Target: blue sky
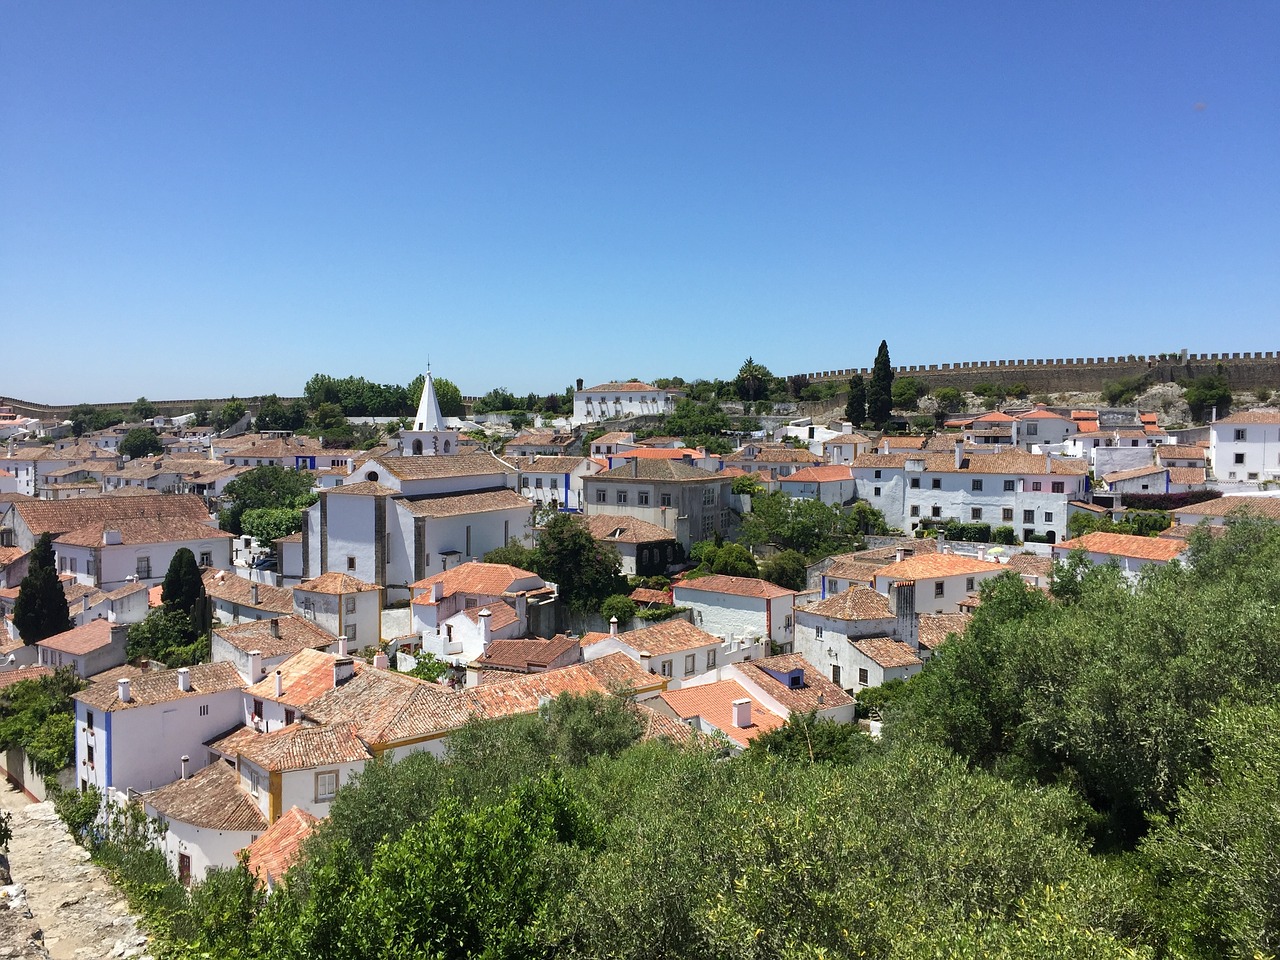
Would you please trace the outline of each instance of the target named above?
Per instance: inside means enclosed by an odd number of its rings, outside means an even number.
[[[869,364],[884,336],[897,363],[1152,352],[1275,349],[1280,306],[1280,5],[1273,3],[535,3],[26,3],[0,5],[0,317],[8,349],[0,393],[49,402],[297,392],[313,372],[406,383],[426,365],[473,394],[502,384],[520,393],[631,376],[731,377],[748,353],[778,374]]]

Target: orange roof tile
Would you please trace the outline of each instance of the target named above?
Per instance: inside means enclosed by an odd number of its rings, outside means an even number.
[[[949,614],[919,614],[918,619],[918,640],[921,647],[930,650],[935,650],[952,634],[963,634],[973,618],[969,613],[951,613]]]
[[[933,554],[913,557],[883,567],[877,571],[876,576],[892,579],[935,579],[943,577],[1001,572],[1004,568],[999,563],[953,554]]]
[[[329,571],[317,577],[303,581],[292,589],[298,591],[331,595],[342,595],[381,590],[376,584],[366,582],[342,572],[334,571]]]
[[[904,642],[886,637],[873,637],[850,641],[854,648],[882,667],[888,669],[921,665],[922,661],[911,647]]]
[[[673,585],[673,591],[684,590],[691,590],[724,594],[751,598],[772,599],[788,596],[794,597],[796,591],[781,587],[761,579],[714,574],[709,576],[683,580]]]
[[[887,597],[868,587],[856,585],[842,592],[797,609],[797,614],[812,614],[842,621],[856,621],[876,619],[892,619],[895,615],[891,608]]]
[[[437,582],[442,583],[445,598],[458,593],[498,596],[511,592],[516,583],[531,579],[536,580],[538,586],[529,589],[541,589],[545,584],[536,574],[511,565],[487,563],[474,561],[451,568],[440,573],[411,584],[411,589],[426,591],[413,602],[430,603],[430,588]]]
[[[851,467],[844,465],[830,465],[804,468],[796,471],[786,477],[781,478],[783,483],[792,482],[803,482],[812,483],[835,482],[851,479],[853,475]]]
[[[837,707],[853,705],[854,699],[837,684],[823,676],[821,672],[800,654],[785,654],[736,664],[736,668],[747,678],[757,683],[766,693],[791,712],[803,712],[827,710]],[[790,686],[782,678],[797,671],[801,672],[801,686]]]
[[[277,730],[246,740],[239,744],[239,755],[268,772],[309,769],[315,767],[360,762],[369,759],[371,754],[356,733],[356,725],[352,722],[312,725],[295,722]]]
[[[683,619],[671,619],[647,627],[618,634],[618,639],[639,652],[646,652],[659,656],[720,644],[720,640]]]
[[[278,882],[299,858],[303,842],[311,835],[319,821],[315,816],[294,806],[286,812],[260,836],[244,849],[247,855],[249,872],[263,885]]]
[[[95,619],[83,625],[39,641],[39,646],[70,655],[86,654],[110,645],[112,623],[104,619]]]
[[[721,732],[736,744],[745,747],[757,736],[783,725],[784,719],[753,700],[751,707],[751,724],[746,727],[736,727],[733,722],[733,702],[742,699],[752,699],[745,689],[735,680],[722,680],[714,682],[665,691],[658,696],[683,719],[698,717]]]
[[[1054,555],[1075,550],[1160,562],[1167,562],[1177,557],[1188,546],[1184,541],[1105,532],[1092,532],[1054,546]]]
[[[169,820],[215,830],[256,832],[266,829],[266,821],[253,799],[241,785],[238,773],[224,761],[217,760],[186,779],[181,779],[143,795],[144,800]]]

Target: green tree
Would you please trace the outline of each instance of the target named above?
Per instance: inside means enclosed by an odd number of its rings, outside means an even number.
[[[870,380],[867,389],[867,404],[868,418],[879,429],[883,429],[890,419],[893,403],[892,395],[894,374],[886,341],[882,340],[875,359]]]
[[[867,388],[863,377],[859,374],[855,374],[849,379],[848,394],[845,410],[845,419],[851,422],[855,428],[861,426],[867,419]]]
[[[498,387],[491,390],[477,400],[474,405],[474,412],[479,413],[487,413],[503,411],[509,411],[519,409],[520,405],[515,396],[506,387]]]
[[[460,389],[449,379],[433,377],[434,388],[441,415],[445,417],[463,417],[466,413]],[[415,414],[425,382],[425,375],[419,375],[405,387],[405,393],[412,408],[405,412],[410,415]]]
[[[0,750],[23,749],[41,776],[50,776],[71,765],[74,759],[75,732],[73,695],[86,685],[76,677],[73,667],[57,668],[54,674],[19,681],[0,691]]]
[[[511,540],[505,546],[497,548],[484,555],[483,561],[487,563],[494,563],[507,564],[526,571],[535,572],[538,559],[536,548],[527,547],[515,540]]]
[[[804,590],[806,585],[806,566],[805,557],[796,550],[784,550],[765,560],[759,567],[760,578],[787,589],[799,591]]]
[[[755,401],[767,398],[773,376],[767,368],[748,357],[741,367],[733,383],[734,389],[738,398],[745,401]]]
[[[167,609],[163,606],[153,610],[140,622],[130,625],[128,632],[126,651],[129,660],[142,659],[155,660],[173,668],[208,662],[210,654],[209,638],[199,636],[197,627],[186,612]]]
[[[218,517],[221,529],[237,535],[242,532],[241,522],[245,511],[260,508],[301,510],[315,502],[314,479],[309,473],[268,465],[249,470],[227,484],[223,494],[223,507]]]
[[[301,531],[304,525],[304,517],[301,510],[292,508],[255,508],[244,511],[241,517],[241,532],[257,539],[260,544],[268,545],[279,539]]]
[[[912,377],[905,377],[894,380],[891,390],[892,403],[895,408],[911,410],[916,409],[919,399],[928,393],[927,385],[920,379]]]
[[[300,399],[286,406],[275,393],[261,399],[255,419],[255,427],[260,431],[297,431],[305,428],[307,417],[307,407]]]
[[[13,611],[13,622],[25,645],[33,645],[44,639],[70,630],[72,625],[66,596],[57,574],[51,534],[45,533],[39,537],[31,553],[27,574],[20,583]]]
[[[163,447],[155,431],[150,428],[140,427],[129,430],[119,442],[118,451],[121,455],[133,459],[155,455],[163,453]]]
[[[734,478],[731,487],[732,493],[738,495],[748,495],[753,496],[761,493],[764,489],[758,478],[754,474],[748,473]]]
[[[1190,408],[1193,419],[1204,422],[1216,406],[1218,418],[1224,417],[1229,413],[1232,401],[1232,392],[1224,374],[1219,373],[1196,378],[1185,384],[1184,399]]]
[[[134,422],[151,420],[158,415],[158,410],[154,403],[151,402],[144,397],[139,397],[129,409],[129,419]]]
[[[570,610],[577,613],[597,610],[610,595],[626,592],[626,580],[620,573],[621,561],[616,549],[610,545],[598,543],[580,518],[572,514],[558,513],[550,518],[540,531],[536,551],[536,572],[544,579],[558,584],[561,599]]]
[[[636,615],[637,605],[630,597],[623,594],[615,594],[607,598],[602,605],[601,616],[608,622],[613,616],[617,618],[619,630],[626,630]]]
[[[675,410],[667,419],[663,428],[672,435],[683,439],[690,445],[705,445],[711,440],[719,438],[720,434],[729,431],[731,426],[729,418],[715,401],[699,402],[686,398],[678,401]]]
[[[802,713],[797,711],[792,713],[784,724],[752,740],[744,756],[748,760],[782,760],[790,762],[850,765],[870,754],[875,747],[875,742],[855,725],[818,718],[815,712]]]
[[[956,387],[943,387],[933,391],[933,396],[940,411],[949,412],[956,412],[964,409],[965,403],[963,395]]]
[[[165,609],[172,611],[180,611],[192,615],[199,603],[207,597],[202,577],[194,555],[190,549],[184,547],[178,549],[172,558],[163,581],[161,597]]]
[[[726,543],[717,549],[710,568],[713,574],[753,578],[758,575],[758,566],[755,558],[746,547],[736,543]]]
[[[233,397],[219,409],[214,418],[214,425],[217,431],[221,432],[229,429],[236,425],[247,413],[247,408],[242,401]]]

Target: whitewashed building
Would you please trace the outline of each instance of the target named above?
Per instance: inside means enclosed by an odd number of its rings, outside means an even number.
[[[574,424],[646,415],[666,415],[674,412],[676,403],[684,396],[684,391],[676,388],[660,388],[640,381],[608,382],[584,389],[580,381],[574,395],[573,420]]]
[[[1220,481],[1264,481],[1280,478],[1280,410],[1260,409],[1234,413],[1210,425],[1210,445],[1209,454],[1214,475]]]

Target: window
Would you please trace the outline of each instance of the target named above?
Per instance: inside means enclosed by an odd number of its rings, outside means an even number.
[[[941,507],[936,505],[931,508],[931,516],[934,518],[939,518],[942,516],[942,512]]]
[[[1003,490],[1006,492],[1013,492],[1016,488],[1016,481],[1009,479],[1003,480]]]
[[[260,792],[260,778],[258,773],[256,770],[250,769],[249,773],[250,787],[250,792],[252,796],[257,797]]]
[[[538,477],[535,478],[534,487],[536,489],[543,489],[543,478]]]
[[[919,509],[920,509],[918,505],[912,505],[910,508],[910,517],[919,517]]]
[[[559,478],[555,477],[550,479],[550,489],[554,490],[558,490],[558,484]]]
[[[1245,462],[1245,453],[1235,453],[1234,456],[1234,463],[1238,465],[1243,465]]]
[[[356,558],[353,556],[347,556],[347,570],[350,572],[356,570]]]
[[[1035,523],[1035,510],[1023,510],[1023,523]]]
[[[667,493],[662,493],[659,498],[660,506],[665,507],[669,507],[672,505],[671,494]]]
[[[878,469],[874,471],[873,479],[878,479],[876,480],[882,479],[882,471]]]
[[[841,669],[840,665],[834,664],[831,667],[831,676],[832,682],[838,686],[841,685]]]
[[[818,625],[815,629],[815,639],[823,639],[823,627]]]
[[[970,592],[974,591],[975,587],[975,577],[967,577],[966,580],[966,592]]]
[[[684,672],[686,676],[693,674],[695,670],[695,654],[689,654],[685,656],[684,668]]]
[[[607,492],[603,489],[597,489],[596,494],[596,502],[601,503],[605,503],[607,498]]]
[[[916,477],[912,477],[910,481],[910,487],[913,489],[919,489],[921,485],[920,482],[920,478]]]
[[[661,662],[660,669],[661,676],[665,677],[669,677],[673,676],[673,662],[670,660],[665,660]]]
[[[1056,493],[1065,493],[1065,482],[1061,481],[1055,481],[1051,483],[1051,492]]]
[[[1054,516],[1052,512],[1045,511],[1044,516],[1044,523],[1050,523],[1054,522]]]
[[[717,652],[714,648],[707,651],[706,658],[706,664],[708,670],[715,668],[717,660]]]
[[[647,506],[650,504],[650,493],[647,491],[640,491],[637,495],[637,499],[638,505]]]
[[[1001,518],[1003,522],[1012,522],[1014,518],[1014,510],[1011,508],[1003,508]]]
[[[703,497],[703,503],[705,506],[714,505],[716,498],[716,491],[714,487],[709,486],[704,490]]]
[[[151,578],[151,566],[149,557],[143,556],[137,558],[136,565],[136,575],[141,579]]]
[[[980,521],[982,518],[982,508],[971,508],[971,521]]]
[[[1034,423],[1029,423],[1024,425],[1025,435],[1028,436],[1038,436],[1038,425]]]
[[[314,601],[310,598],[305,598],[302,603],[303,612],[306,619],[314,620],[315,615],[314,606]]]
[[[199,565],[203,567],[212,567],[212,552],[208,551],[204,551],[200,553],[199,561]]]
[[[291,724],[295,721],[296,715],[295,710],[286,708],[284,712],[285,725]]]
[[[976,492],[983,490],[983,479],[973,479],[971,482],[971,489]]]
[[[353,623],[347,623],[344,627],[349,642],[354,643],[357,636],[357,624]]]
[[[873,488],[873,496],[877,497],[881,496],[881,487],[878,486]]]
[[[1246,441],[1246,429],[1234,429],[1234,441]]]
[[[934,594],[935,598],[940,598],[944,596],[945,590],[945,581],[936,581],[934,585]]]
[[[1042,490],[1042,481],[1032,481],[1032,489],[1034,492],[1038,492]]]
[[[942,488],[942,482],[941,478],[936,477],[931,479],[931,488],[936,490]]]
[[[254,699],[252,702],[252,713],[255,718],[261,718],[263,715],[263,701],[259,699]]]
[[[858,668],[858,681],[859,685],[864,687],[869,684],[869,676],[867,668]]]
[[[92,744],[86,746],[86,755],[87,761],[90,766],[94,766],[95,758],[94,748]]]
[[[316,802],[323,802],[332,800],[336,793],[338,771],[325,771],[316,773]]]
[[[345,614],[354,614],[356,611],[356,600],[354,596],[345,597]]]
[[[209,716],[210,708],[209,704],[203,704],[199,706],[198,714],[202,717],[206,717]]]
[[[185,853],[179,853],[178,858],[178,878],[180,883],[185,886],[189,884],[191,879],[191,862],[190,855]]]
[[[86,711],[86,725],[88,729],[92,731],[94,728],[94,715],[92,711]]]

